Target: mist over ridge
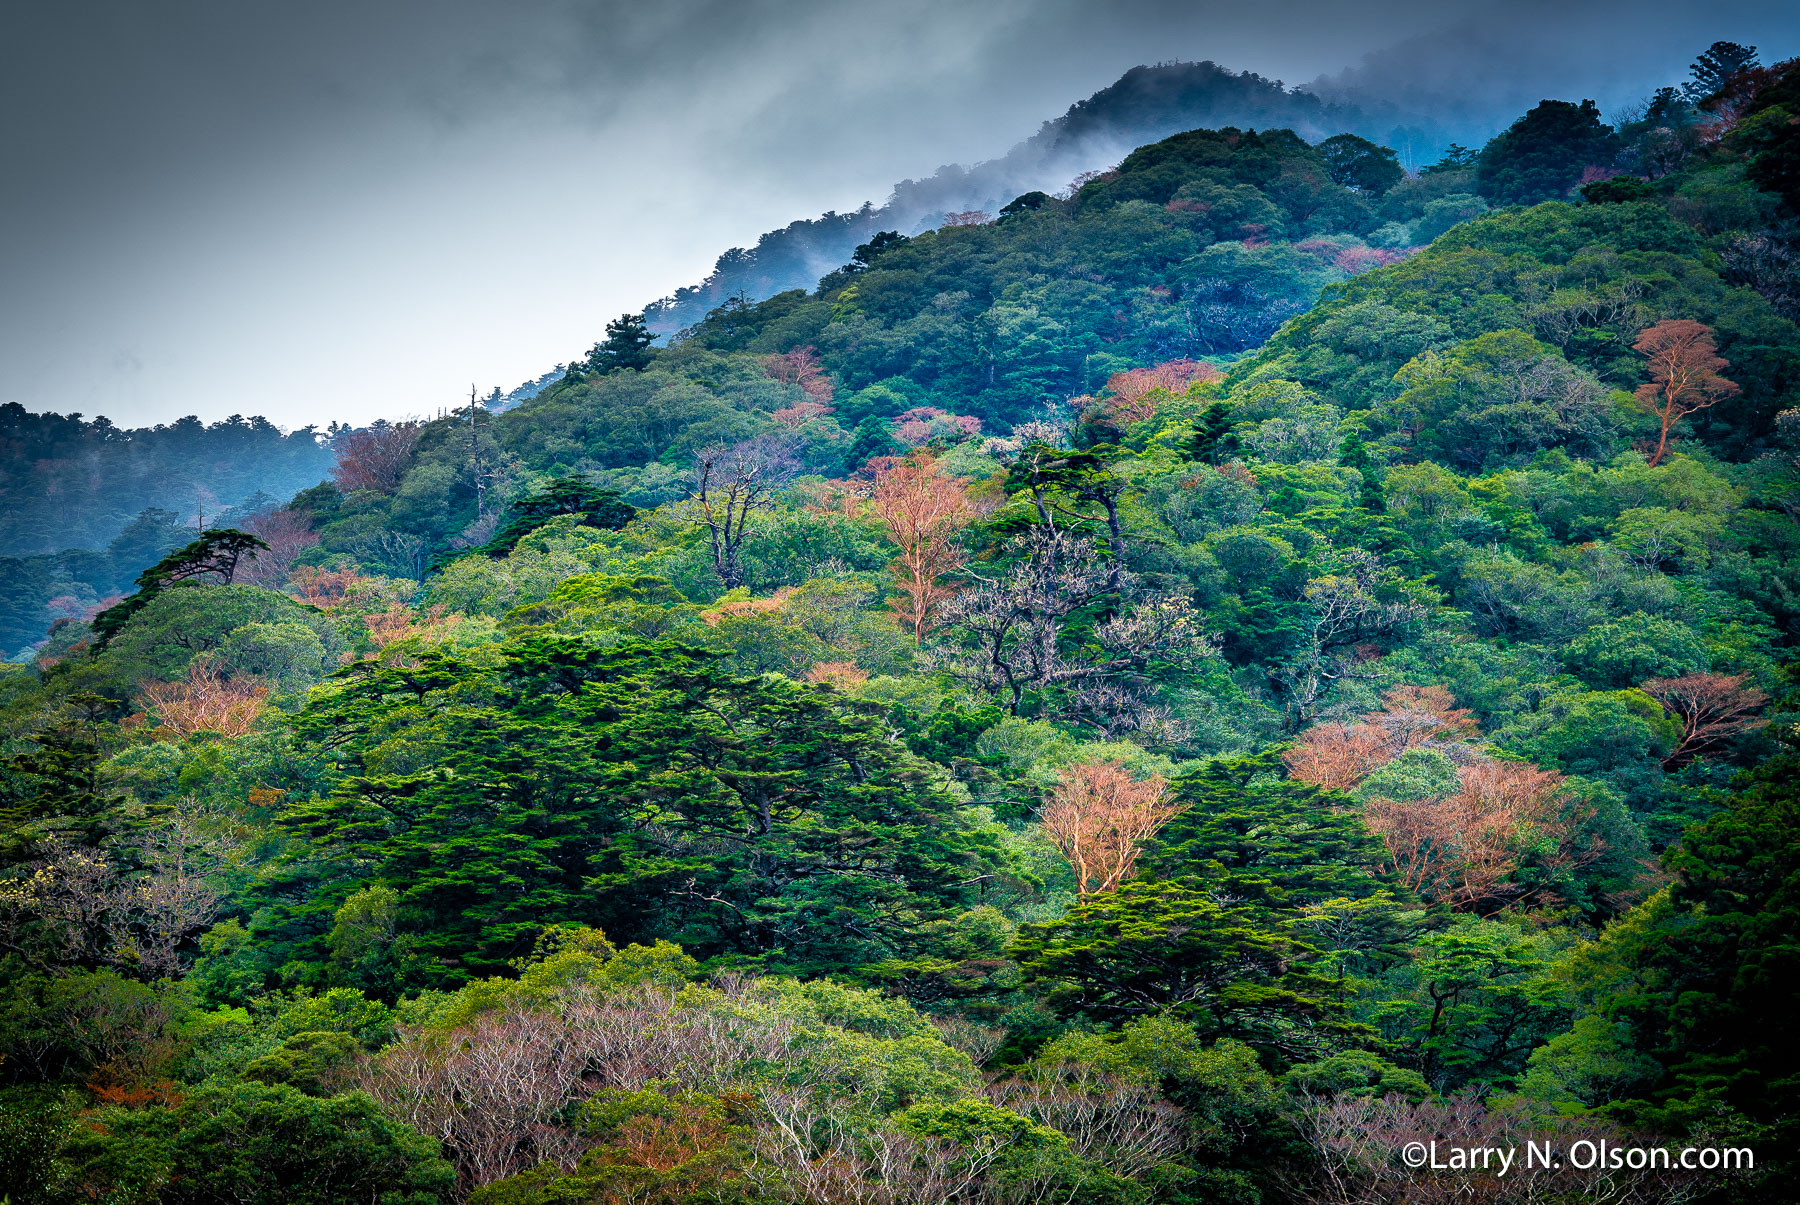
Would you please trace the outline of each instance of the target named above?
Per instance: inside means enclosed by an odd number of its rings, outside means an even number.
[[[697,0],[642,7],[590,0],[528,0],[500,9],[463,0],[396,0],[377,9],[330,0],[298,9],[93,1],[20,11],[0,49],[0,151],[11,170],[0,200],[0,252],[11,286],[0,300],[0,399],[40,411],[106,414],[122,426],[258,412],[287,427],[435,412],[467,394],[532,378],[591,345],[607,319],[706,277],[723,249],[749,246],[798,217],[884,205],[900,180],[906,231],[941,213],[1005,202],[1029,185],[1050,190],[1181,124],[1219,124],[1234,116],[1224,104],[1177,121],[1092,129],[1086,151],[1033,139],[1046,119],[1113,85],[1135,65],[1202,59],[1304,88],[1330,106],[1361,109],[1379,142],[1423,111],[1440,118],[1443,136],[1473,144],[1546,95],[1616,102],[1627,81],[1679,80],[1691,55],[1720,36],[1790,53],[1793,22],[1767,1],[1562,8],[1395,0],[1356,8],[1299,0],[1245,7],[1130,0],[1101,9],[1064,0],[1000,0],[976,9],[939,0],[852,7],[807,0],[760,8]],[[841,261],[842,237],[761,258],[781,287],[799,287]],[[932,169],[992,161],[1023,141],[1028,150],[999,174]],[[1293,125],[1308,117],[1292,99],[1278,102]],[[1257,102],[1236,115],[1267,126]]]
[[[0,905],[0,1205],[1563,1205],[1770,1205],[1800,1199],[1800,649],[1800,71],[1790,15],[1760,8],[1525,4],[968,0],[399,0],[264,7],[205,0],[75,0],[0,26]]]
[[[1200,128],[1291,128],[1312,142],[1346,131],[1381,139],[1375,123],[1351,105],[1325,102],[1249,71],[1235,72],[1210,61],[1135,66],[1110,85],[1081,100],[1001,156],[970,165],[946,164],[930,176],[899,181],[882,204],[866,203],[854,212],[797,221],[765,235],[753,249],[733,248],[723,253],[706,281],[680,289],[649,307],[648,317],[658,334],[673,334],[730,297],[757,300],[792,288],[810,289],[820,277],[847,261],[857,245],[883,229],[913,235],[942,224],[950,213],[995,213],[1016,196],[1033,191],[1059,192],[1080,174],[1108,168],[1135,148],[1185,130]],[[1448,140],[1434,130],[1429,149]]]
[[[672,335],[730,297],[759,300],[788,289],[810,289],[821,276],[844,263],[857,245],[882,229],[914,234],[941,224],[949,213],[994,213],[1014,197],[1035,190],[1055,193],[1081,173],[1106,169],[1137,147],[1188,129],[1235,127],[1250,129],[1290,128],[1310,142],[1349,132],[1392,147],[1410,172],[1431,164],[1452,144],[1479,146],[1539,99],[1597,97],[1610,109],[1647,97],[1642,63],[1595,51],[1609,35],[1591,12],[1575,14],[1568,44],[1548,47],[1493,6],[1472,11],[1447,26],[1422,30],[1298,86],[1209,60],[1142,63],[1082,100],[998,157],[969,164],[946,164],[929,176],[901,180],[882,202],[799,220],[766,234],[752,247],[734,247],[722,253],[708,277],[650,304],[648,314],[653,331]],[[1647,58],[1665,61],[1669,80],[1680,79],[1689,49],[1661,46]]]

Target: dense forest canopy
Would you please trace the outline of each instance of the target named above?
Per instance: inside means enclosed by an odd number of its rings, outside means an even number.
[[[873,230],[812,287],[720,304],[662,347],[635,313],[528,401],[337,434],[330,478],[196,531],[148,521],[117,598],[81,598],[0,682],[0,1197],[44,1202],[933,1203],[1790,1202],[1796,1194],[1795,892],[1800,880],[1800,332],[1794,284],[1800,69],[1723,42],[1615,127],[1586,103],[1546,100],[1485,145],[1410,173],[1391,148],[1354,134],[1224,126],[1152,141],[1060,197],[1034,191],[929,231]],[[1553,1144],[1554,1167],[1416,1168],[1401,1151],[1428,1141],[1461,1149]],[[1568,1157],[1602,1143],[1619,1152],[1733,1151],[1730,1166],[1606,1166]]]

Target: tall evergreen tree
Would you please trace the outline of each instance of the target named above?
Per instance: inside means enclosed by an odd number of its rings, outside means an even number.
[[[1690,68],[1691,79],[1685,90],[1691,99],[1700,100],[1717,92],[1737,73],[1759,67],[1757,48],[1727,41],[1716,41],[1694,61]]]
[[[652,358],[651,349],[655,336],[649,331],[643,314],[626,313],[606,325],[606,338],[590,351],[586,366],[590,372],[607,373],[618,371],[641,371],[648,366]]]
[[[256,536],[232,529],[207,529],[195,540],[168,555],[140,574],[136,582],[137,590],[123,601],[95,616],[90,625],[98,638],[95,644],[96,652],[110,642],[129,620],[166,589],[185,584],[198,584],[209,578],[220,584],[231,585],[241,559],[258,551],[268,551],[269,545]]]
[[[1478,191],[1495,204],[1531,204],[1564,198],[1581,179],[1587,167],[1609,167],[1619,151],[1613,128],[1601,122],[1597,105],[1590,99],[1577,104],[1558,100],[1544,100],[1485,146],[1477,162]]]

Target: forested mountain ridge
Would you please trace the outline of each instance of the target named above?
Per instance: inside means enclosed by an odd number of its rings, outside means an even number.
[[[260,493],[281,500],[323,477],[333,454],[306,430],[264,447],[276,433],[263,419],[227,420],[209,431],[190,419],[153,430],[123,432],[102,419],[87,423],[51,415],[31,416],[19,412],[4,422],[14,461],[0,470],[0,496],[9,500],[0,532],[0,557],[17,557],[0,579],[0,648],[9,654],[38,640],[55,619],[85,615],[180,541],[178,531],[166,531],[149,556],[108,547],[130,522],[172,524],[167,516],[228,511]],[[1352,110],[1327,105],[1257,76],[1202,63],[1137,68],[1058,118],[1003,160],[900,185],[888,206],[798,223],[765,238],[754,252],[727,252],[708,284],[647,307],[651,325],[672,332],[729,298],[761,298],[790,287],[811,291],[819,279],[849,260],[855,247],[888,226],[938,225],[945,210],[997,209],[1038,179],[1055,188],[1086,167],[1114,160],[1139,141],[1198,125],[1292,126],[1317,139],[1352,121]],[[1282,291],[1244,337],[1257,338],[1311,297],[1316,283],[1341,276],[1323,261],[1268,273],[1268,289]],[[542,391],[551,375],[486,403],[497,414]],[[1315,253],[1329,261],[1336,247]],[[149,547],[133,535],[127,544]]]
[[[233,416],[208,426],[193,416],[151,428],[121,429],[103,417],[85,421],[80,415],[33,414],[14,402],[0,407],[0,653],[7,655],[41,641],[54,620],[92,615],[104,601],[129,591],[134,577],[205,526],[241,521],[281,504],[328,473],[335,458],[327,433],[309,427],[285,433],[260,417]]]
[[[241,530],[212,529],[160,560],[119,606],[61,623],[31,663],[0,677],[6,744],[0,890],[0,1193],[42,1201],[939,1202],[1790,1201],[1800,1059],[1793,1032],[1800,534],[1800,347],[1792,284],[1800,68],[1719,43],[1637,123],[1610,130],[1587,105],[1545,101],[1484,148],[1408,178],[1386,148],[1277,130],[1193,130],[1141,148],[1067,198],[1021,195],[992,221],[869,239],[815,288],[718,308],[666,348],[632,315],[535,399],[341,438],[333,476]],[[1562,1166],[1448,1171],[1403,1164],[1406,1143],[1519,1148],[1550,1141]],[[1566,1157],[1603,1140],[1613,1149],[1750,1149],[1755,1167],[1614,1169]]]
[[[1488,206],[1472,192],[1473,172],[1455,170],[1405,182],[1391,152],[1351,137],[1311,146],[1289,131],[1227,131],[1185,134],[1140,151],[1066,201],[1027,193],[995,221],[877,240],[810,292],[791,290],[754,306],[727,303],[668,349],[636,348],[642,371],[611,371],[616,350],[604,345],[530,402],[494,418],[483,412],[426,426],[404,481],[386,493],[366,495],[319,528],[324,548],[347,548],[376,527],[410,537],[409,551],[440,550],[483,517],[473,465],[480,459],[483,490],[501,496],[533,473],[598,470],[634,504],[654,506],[678,494],[675,465],[709,442],[794,435],[807,468],[834,477],[878,454],[927,441],[930,424],[998,436],[1135,366],[1209,355],[1222,362],[1259,343],[1330,284],[1404,257],[1413,244]],[[1371,171],[1382,187],[1359,191],[1338,181]],[[771,370],[768,354],[788,357]]]
[[[191,417],[151,428],[122,429],[103,417],[86,422],[78,415],[32,414],[14,402],[0,407],[0,556],[13,557],[57,553],[66,548],[104,548],[142,510],[153,507],[184,513],[237,507],[258,494],[285,500],[327,474],[333,458],[324,433],[309,427],[285,433],[259,417],[234,416],[209,425]]]
[[[1250,72],[1233,72],[1209,61],[1135,67],[1109,86],[1080,101],[1002,157],[968,167],[946,166],[927,179],[901,181],[882,205],[867,204],[850,214],[829,213],[764,234],[754,248],[734,248],[721,255],[708,279],[681,289],[645,308],[651,330],[672,335],[730,299],[754,302],[794,288],[810,290],[818,279],[848,260],[854,248],[882,229],[918,234],[968,213],[995,213],[1015,196],[1032,191],[1057,191],[1078,177],[1108,167],[1136,147],[1191,128],[1292,129],[1311,142],[1345,132],[1389,142],[1397,117],[1371,118],[1349,103],[1329,102]],[[1428,113],[1403,116],[1408,156],[1433,157],[1451,137],[1436,129]]]

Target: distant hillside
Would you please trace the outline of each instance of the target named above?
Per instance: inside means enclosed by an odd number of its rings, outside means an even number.
[[[14,402],[0,407],[0,657],[42,638],[52,621],[90,614],[109,597],[130,590],[137,575],[173,548],[190,541],[198,526],[238,523],[316,484],[330,472],[334,457],[326,435],[310,426],[286,433],[261,417],[234,416],[209,425],[192,416],[154,427],[123,429],[105,418],[30,412]]]
[[[754,248],[734,248],[722,254],[707,279],[648,306],[650,328],[664,336],[691,325],[728,299],[760,300],[794,288],[810,290],[824,274],[846,263],[857,246],[882,229],[915,234],[942,224],[948,214],[981,211],[991,214],[1022,193],[1065,191],[1075,176],[1114,165],[1133,148],[1195,128],[1292,129],[1311,142],[1346,131],[1395,145],[1410,155],[1409,168],[1435,157],[1446,139],[1425,118],[1398,129],[1391,105],[1377,119],[1346,102],[1329,102],[1251,72],[1234,72],[1209,61],[1135,67],[1108,87],[1079,102],[1002,157],[968,167],[949,164],[926,179],[901,181],[883,205],[867,204],[853,213],[830,212],[765,234]]]
[[[1390,151],[1372,144],[1313,146],[1290,130],[1185,132],[1138,149],[1067,198],[1031,197],[995,219],[891,239],[852,270],[834,269],[811,290],[787,290],[759,303],[726,303],[668,346],[652,350],[640,372],[592,357],[515,409],[449,415],[425,425],[403,478],[379,493],[319,494],[304,500],[320,539],[307,556],[322,564],[341,556],[388,575],[424,578],[435,561],[489,538],[494,504],[554,475],[584,474],[638,506],[653,507],[680,495],[680,471],[703,445],[766,437],[791,445],[808,470],[834,478],[882,455],[955,432],[1002,436],[1053,411],[1071,419],[1117,374],[1174,360],[1183,379],[1209,373],[1197,360],[1231,361],[1257,347],[1328,288],[1405,257],[1460,218],[1484,211],[1468,169],[1405,180]],[[1339,182],[1363,168],[1380,178],[1365,191]]]
[[[154,427],[126,429],[103,417],[87,420],[76,414],[31,413],[15,402],[0,406],[0,557],[52,554],[71,548],[103,548],[146,508],[162,508],[192,518],[201,509],[214,513],[243,503],[259,493],[282,500],[318,482],[330,469],[333,454],[313,426],[285,433],[262,417],[234,416],[209,425],[192,416]]]

